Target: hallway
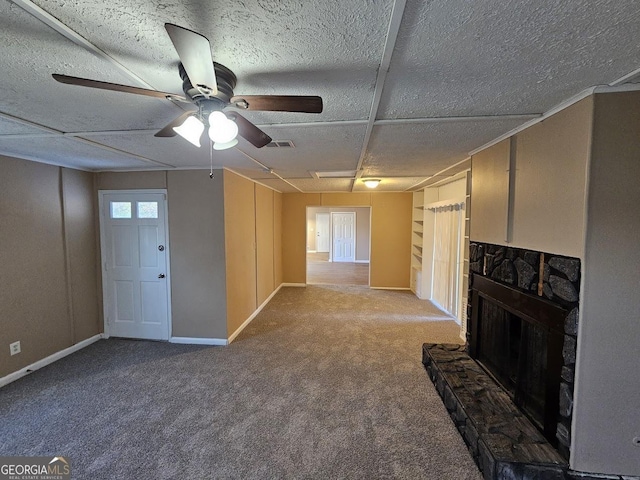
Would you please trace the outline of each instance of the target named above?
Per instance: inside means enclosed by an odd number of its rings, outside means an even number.
[[[329,262],[329,253],[317,253],[307,252],[307,284],[353,285],[369,286],[369,263],[337,262]]]

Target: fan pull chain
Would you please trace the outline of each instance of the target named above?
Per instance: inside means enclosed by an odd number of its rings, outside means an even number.
[[[213,171],[213,143],[212,141],[208,142],[210,143],[210,172],[209,176],[211,180],[212,179],[214,178]]]

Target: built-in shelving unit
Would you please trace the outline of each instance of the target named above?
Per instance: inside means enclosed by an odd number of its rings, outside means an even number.
[[[424,225],[424,191],[413,192],[412,232],[412,245],[411,250],[412,254],[411,261],[411,289],[418,297],[422,297],[421,292],[423,261],[423,247]]]
[[[433,286],[434,250],[434,239],[436,224],[436,210],[451,204],[459,205],[463,210],[464,223],[459,226],[464,230],[460,233],[459,252],[455,268],[459,269],[456,276],[456,283],[455,288],[458,293],[456,304],[450,311],[455,312],[461,324],[461,337],[466,330],[466,310],[469,280],[469,254],[471,175],[470,171],[465,171],[446,181],[413,193],[411,263],[411,289],[420,299],[431,299]]]

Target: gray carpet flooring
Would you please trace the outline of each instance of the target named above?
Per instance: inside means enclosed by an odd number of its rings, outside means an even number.
[[[371,290],[366,287],[311,286],[307,288],[283,288],[235,341],[228,347],[207,347],[115,339],[103,340],[0,389],[0,455],[63,456],[69,459],[75,479],[261,479],[284,478],[327,479],[478,479],[482,478],[421,364],[422,342],[459,342],[458,327],[436,308],[406,292]]]

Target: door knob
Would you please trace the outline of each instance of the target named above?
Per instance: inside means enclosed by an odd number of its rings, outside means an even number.
[[[162,273],[158,275],[159,280],[160,279],[165,278],[165,274]]]
[[[163,245],[159,245],[158,248],[159,251],[164,251],[165,247]]]

